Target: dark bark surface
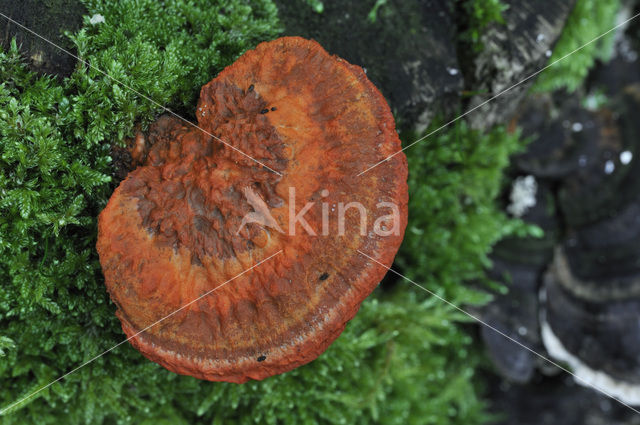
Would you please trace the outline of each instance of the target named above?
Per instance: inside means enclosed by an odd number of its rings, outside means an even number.
[[[390,0],[373,14],[374,0],[346,2],[337,0],[325,0],[323,13],[314,12],[304,1],[277,0],[286,35],[297,35],[317,40],[328,51],[364,68],[368,76],[387,98],[401,128],[414,127],[421,129],[426,127],[435,114],[443,111],[453,113],[458,109],[460,92],[463,86],[462,72],[458,63],[456,47],[457,37],[455,3],[447,0],[424,0],[412,2],[397,0]]]
[[[77,0],[0,0],[0,12],[52,42],[75,54],[72,44],[64,34],[65,30],[74,32],[80,28],[82,21],[82,15],[86,13],[84,6]],[[33,34],[12,23],[0,15],[0,43],[3,49],[7,49],[14,36],[22,54],[27,60],[30,68],[35,72],[63,76],[71,75],[76,63],[76,59]]]
[[[576,0],[552,0],[536,1],[506,0],[502,2],[510,7],[503,13],[505,24],[493,24],[482,38],[483,51],[476,57],[474,74],[469,77],[468,87],[479,93],[471,99],[470,108],[477,106],[506,89],[528,77],[545,66],[552,49],[561,34],[567,18]],[[512,115],[535,79],[533,78],[481,107],[468,117],[475,128],[489,128],[495,124],[507,121]]]
[[[490,398],[494,401],[492,409],[499,419],[493,423],[496,425],[640,425],[640,416],[609,398],[576,384],[571,377],[564,374],[551,377],[543,377],[539,376],[532,382],[526,385],[516,385],[489,376],[490,388]]]

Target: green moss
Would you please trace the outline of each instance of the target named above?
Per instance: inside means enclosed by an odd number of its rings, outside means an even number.
[[[0,55],[0,280],[0,398],[6,406],[125,339],[105,289],[95,249],[96,218],[112,191],[110,144],[132,134],[135,122],[149,123],[162,110],[83,65],[64,83],[27,72],[15,50]],[[389,289],[374,292],[340,338],[314,362],[283,375],[243,385],[207,382],[176,375],[149,361],[126,343],[14,408],[0,419],[3,424],[94,424],[291,423],[480,424],[486,417],[473,377],[478,358],[470,337],[460,327],[469,318],[407,283],[399,280]],[[122,0],[114,3],[87,1],[88,10],[105,16],[105,24],[89,25],[72,37],[82,58],[143,93],[183,114],[192,114],[199,87],[248,48],[278,32],[274,6],[268,1],[211,1],[200,7],[189,1]],[[398,263],[404,273],[455,302],[480,303],[487,299],[466,287],[465,280],[482,278],[488,247],[511,225],[492,205],[508,155],[518,145],[517,137],[498,130],[483,136],[462,125],[413,147],[407,152],[411,169],[411,223]]]
[[[304,0],[312,9],[314,12],[318,13],[322,13],[324,10],[324,3],[320,0]]]
[[[410,174],[409,224],[398,261],[409,276],[423,283],[432,290],[437,290],[451,302],[474,304],[487,301],[480,293],[468,289],[464,282],[485,280],[485,267],[489,265],[487,254],[494,243],[503,236],[522,230],[522,223],[508,219],[498,208],[495,201],[503,182],[503,170],[508,164],[510,155],[524,146],[517,133],[510,133],[500,126],[486,134],[470,129],[464,121],[459,121],[455,126],[424,140],[407,150]]]
[[[508,6],[502,3],[501,0],[466,0],[461,4],[466,17],[466,27],[460,36],[463,42],[470,44],[474,51],[478,52],[482,50],[483,46],[481,42],[481,37],[485,29],[492,23],[504,24],[503,12],[507,10]]]
[[[550,64],[570,54],[570,56],[558,62],[540,74],[534,86],[534,91],[551,91],[563,88],[573,92],[580,86],[597,59],[607,60],[611,54],[615,35],[615,31],[577,51],[574,51],[610,30],[616,25],[616,17],[621,5],[619,0],[604,1],[594,0],[577,0],[575,7],[569,17],[563,32],[554,49],[549,62]]]
[[[377,19],[378,11],[379,9],[384,7],[388,2],[388,0],[376,0],[375,4],[373,6],[367,16],[367,18],[370,22],[375,23]]]

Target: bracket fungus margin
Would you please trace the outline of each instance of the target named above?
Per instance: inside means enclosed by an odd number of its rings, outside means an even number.
[[[148,148],[140,165],[119,184],[99,218],[97,249],[110,296],[117,307],[117,315],[130,342],[147,357],[174,372],[208,380],[240,383],[288,371],[316,359],[338,336],[387,271],[358,253],[359,249],[389,267],[402,240],[407,221],[407,162],[402,152],[359,178],[357,173],[401,150],[392,115],[384,98],[360,68],[326,52],[317,42],[295,37],[286,37],[257,45],[202,88],[196,114],[199,126],[279,173],[274,173],[200,130],[167,115],[152,124],[144,140]],[[253,214],[269,214],[272,221],[246,220]],[[231,282],[182,309],[186,305],[231,278]],[[234,277],[281,250],[279,254],[241,276]],[[380,206],[396,206],[394,215]]]

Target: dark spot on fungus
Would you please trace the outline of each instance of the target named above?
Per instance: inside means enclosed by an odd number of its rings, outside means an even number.
[[[258,357],[257,360],[259,362],[265,361],[266,360],[266,356],[264,355],[262,355]]]
[[[278,109],[276,107],[272,107],[271,110],[271,111],[275,111]]]
[[[324,281],[325,280],[329,277],[329,273],[326,272],[322,274],[319,278],[320,281]]]
[[[261,114],[265,114],[269,112],[269,109],[265,109],[267,108],[263,109],[260,111]]]
[[[191,256],[191,264],[203,267],[203,265],[197,253],[192,253]]]
[[[251,84],[248,89],[248,92],[252,92],[254,90],[254,86],[255,85]]]

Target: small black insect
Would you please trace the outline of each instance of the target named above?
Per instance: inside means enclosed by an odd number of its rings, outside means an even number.
[[[271,111],[275,111],[278,109],[276,107],[272,107],[271,110]]]
[[[254,86],[255,85],[251,84],[248,89],[248,92],[252,92],[254,90]]]
[[[269,109],[264,109],[259,113],[264,114],[265,114],[269,112]]]
[[[257,360],[258,362],[262,362],[262,361],[266,360],[266,356],[264,355],[262,355],[258,357]]]
[[[325,280],[329,277],[329,273],[326,272],[322,274],[319,278],[320,281],[324,281]]]

